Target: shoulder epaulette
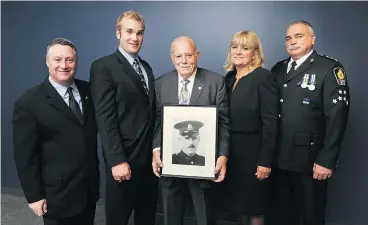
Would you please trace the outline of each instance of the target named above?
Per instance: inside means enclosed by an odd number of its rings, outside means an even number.
[[[329,56],[321,54],[317,54],[320,56],[334,61],[338,62],[338,60]]]

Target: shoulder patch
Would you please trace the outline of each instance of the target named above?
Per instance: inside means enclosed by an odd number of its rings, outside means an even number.
[[[330,59],[337,62],[338,60],[332,57],[325,55],[321,54],[317,54],[320,56],[325,58]]]
[[[345,72],[343,68],[339,67],[335,67],[333,70],[333,72],[335,76],[336,80],[339,85],[345,85],[346,81],[345,83]]]

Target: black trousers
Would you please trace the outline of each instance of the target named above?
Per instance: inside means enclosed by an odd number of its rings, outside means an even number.
[[[94,225],[95,213],[96,205],[94,204],[92,205],[87,205],[84,211],[80,214],[73,217],[57,219],[45,217],[43,217],[44,225]]]
[[[314,180],[312,173],[307,174],[305,173],[274,169],[270,177],[271,181],[271,200],[269,213],[266,217],[266,225],[325,225],[325,209],[327,198],[327,180]]]
[[[197,180],[192,179],[176,178],[170,186],[161,185],[164,216],[165,225],[183,225],[186,203],[186,191],[189,189],[192,199],[197,222],[198,225],[214,225],[213,205],[212,201],[214,197],[213,194],[213,187],[205,188],[200,187]]]
[[[141,170],[132,170],[132,175],[130,181],[123,181],[120,183],[114,180],[111,170],[105,163],[106,175],[106,198],[105,203],[106,225],[127,225],[132,212],[134,209],[134,221],[135,225],[155,225],[155,217],[158,191],[157,188],[157,179],[153,173],[151,166]]]

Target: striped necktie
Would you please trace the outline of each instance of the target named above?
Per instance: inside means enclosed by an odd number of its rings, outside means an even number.
[[[137,59],[134,59],[133,66],[133,67],[137,73],[140,77],[140,81],[141,81],[143,87],[144,87],[146,94],[148,94],[148,89],[147,84],[142,71],[140,67]]]

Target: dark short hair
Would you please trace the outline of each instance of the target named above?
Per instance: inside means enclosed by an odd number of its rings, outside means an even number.
[[[60,45],[65,45],[71,47],[75,52],[77,56],[77,50],[74,44],[69,40],[65,38],[59,37],[54,39],[48,44],[47,48],[47,52],[46,56],[48,53],[50,48],[55,45],[59,44]]]

